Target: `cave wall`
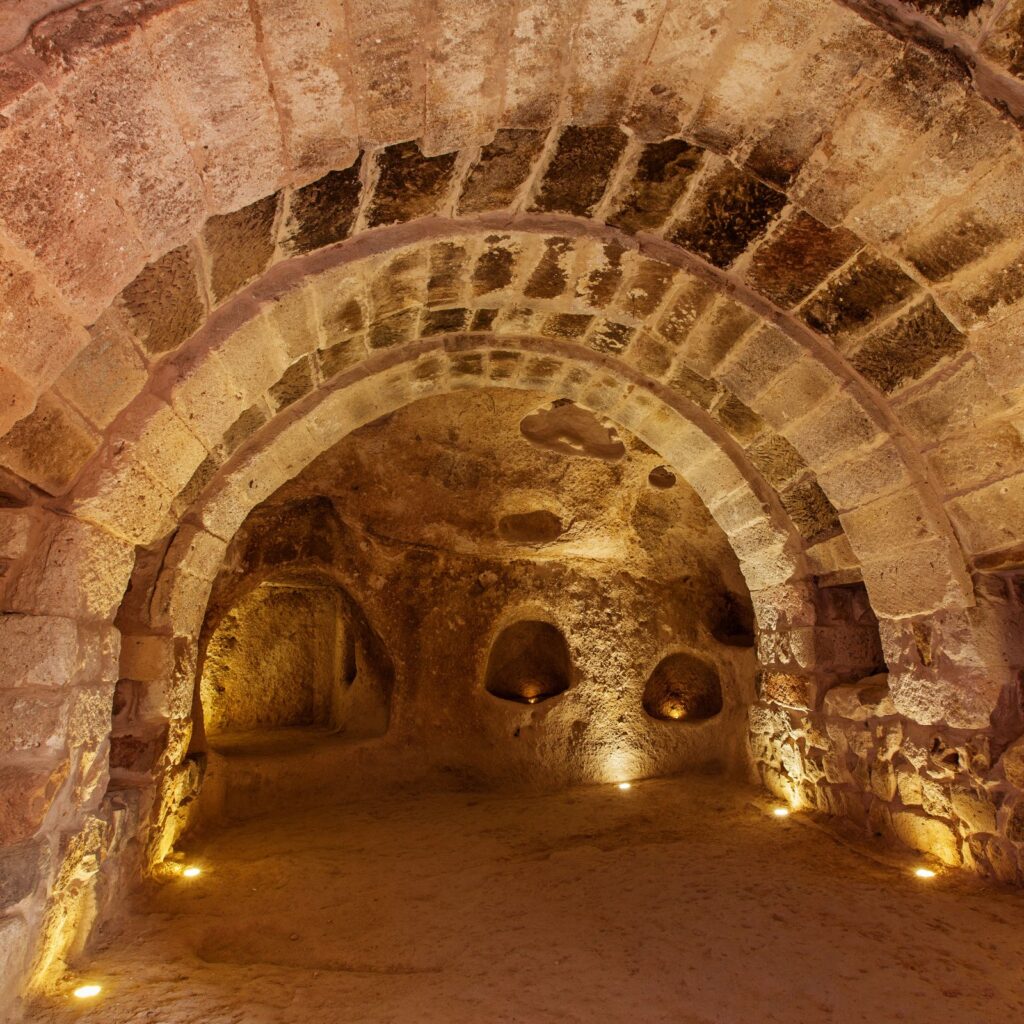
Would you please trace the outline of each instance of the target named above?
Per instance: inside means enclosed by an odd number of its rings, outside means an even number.
[[[232,542],[212,591],[207,620],[226,621],[267,576],[283,585],[311,574],[332,582],[366,621],[355,642],[363,672],[371,669],[375,644],[393,666],[388,733],[373,756],[361,746],[352,758],[376,756],[379,773],[417,779],[433,774],[476,784],[547,786],[635,778],[713,764],[741,775],[745,770],[746,707],[755,696],[753,612],[735,557],[696,495],[664,467],[658,455],[631,436],[577,406],[526,393],[491,391],[418,402],[353,434],[252,512]],[[566,691],[536,704],[516,703],[487,692],[487,672],[494,645],[504,631],[528,620],[546,624],[563,638],[568,654]],[[644,711],[643,696],[650,675],[664,658],[683,651],[701,659],[719,679],[722,710],[700,721],[660,721]],[[217,810],[237,811],[258,805],[230,788],[273,790],[256,764],[237,769],[213,759]],[[362,778],[350,765],[329,783],[334,794]],[[296,774],[291,783],[297,796],[317,789]]]
[[[745,705],[753,695],[754,659],[752,647],[729,647],[712,637],[699,585],[683,586],[642,579],[621,571],[569,564],[464,560],[418,553],[405,562],[391,592],[418,591],[424,596],[406,605],[404,635],[396,637],[399,663],[413,669],[396,688],[393,719],[396,741],[437,747],[448,763],[478,778],[544,785],[626,779],[674,772],[689,767],[716,764],[736,771],[742,762]],[[571,685],[563,694],[532,706],[503,700],[487,692],[484,683],[491,646],[504,628],[523,620],[539,620],[555,626],[566,639],[572,666]],[[642,695],[648,677],[662,657],[677,650],[693,651],[717,667],[726,703],[719,716],[701,723],[661,722],[644,713]]]
[[[823,714],[840,627],[801,592],[818,575],[864,579],[880,622],[892,701],[902,722],[989,739],[1001,799],[994,833],[971,827],[1001,841],[1007,878],[1021,870],[1021,848],[1008,829],[1024,799],[1007,742],[1020,734],[1020,603],[985,574],[1021,570],[1024,524],[1021,222],[1022,2],[745,1],[623,5],[615,0],[511,7],[446,0],[395,19],[359,0],[349,22],[334,4],[183,0],[135,7],[41,3],[3,11],[3,161],[8,187],[0,196],[0,282],[5,316],[0,368],[0,560],[3,732],[0,999],[18,990],[40,948],[35,978],[48,979],[88,920],[89,891],[106,855],[149,820],[153,777],[170,807],[193,791],[199,767],[188,757],[195,635],[224,549],[247,512],[342,434],[423,393],[501,379],[568,396],[634,423],[691,480],[735,544],[757,606],[764,706],[775,710],[779,750],[828,751],[785,727]],[[914,628],[925,627],[938,657],[921,658]],[[118,615],[142,587],[150,607]],[[802,778],[789,754],[786,778]]]
[[[618,781],[713,766],[742,777],[745,773],[746,708],[754,697],[755,659],[751,636],[717,640],[716,592],[701,593],[708,581],[666,584],[591,565],[488,560],[412,548],[397,549],[350,534],[351,548],[316,568],[338,580],[366,612],[395,666],[387,733],[379,739],[339,748],[329,777],[291,757],[285,764],[258,756],[240,763],[216,759],[217,739],[212,737],[205,813],[209,821],[221,814],[247,814],[267,809],[280,799],[315,801],[359,792],[370,781],[384,790],[393,783],[552,788],[568,784]],[[505,700],[486,691],[486,673],[492,645],[503,629],[525,620],[548,622],[564,637],[570,658],[569,689],[536,705]],[[724,707],[710,719],[690,722],[656,720],[643,710],[643,693],[650,674],[665,656],[681,651],[692,653],[712,665],[720,680]]]
[[[341,657],[344,647],[344,628],[336,595],[325,589],[263,584],[249,593],[218,623],[206,646],[199,687],[206,735],[279,726],[325,724],[331,721],[336,689],[341,685]]]

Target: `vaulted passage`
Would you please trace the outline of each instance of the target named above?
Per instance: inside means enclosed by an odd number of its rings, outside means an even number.
[[[533,391],[486,387],[419,399],[352,432],[250,512],[231,542],[212,589],[199,641],[189,761],[204,775],[188,821],[259,810],[361,795],[369,785],[384,791],[400,783],[447,788],[453,776],[468,786],[519,790],[628,780],[711,766],[739,778],[745,770],[746,707],[754,699],[756,664],[751,598],[727,538],[685,481],[666,488],[650,484],[661,457],[627,430],[576,405]],[[714,681],[714,694],[699,693],[692,724],[673,728],[653,719],[648,710],[647,673],[680,659],[700,666]],[[122,715],[119,728],[131,750],[144,744],[145,722]]]
[[[1024,0],[416,0],[97,0],[10,0],[0,12],[0,865],[0,1017],[14,1021],[460,1021],[1015,1020],[1022,1008],[1007,965],[1019,954],[1024,863]],[[920,944],[920,921],[958,941]]]

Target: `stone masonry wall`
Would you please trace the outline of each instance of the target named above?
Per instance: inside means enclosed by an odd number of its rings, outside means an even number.
[[[947,865],[966,868],[1000,881],[1019,884],[1024,878],[1024,738],[1021,734],[1022,688],[1011,706],[1000,707],[987,730],[953,729],[943,722],[921,723],[899,713],[891,698],[888,672],[834,686],[815,701],[803,702],[762,689],[761,699],[750,708],[750,748],[755,771],[768,789],[794,805],[850,820],[869,832],[926,853]],[[1020,588],[1014,578],[994,578],[978,588],[1001,599],[1012,614],[1020,614]],[[936,657],[929,644],[927,623],[918,623],[908,631],[917,638],[907,655],[924,664]]]

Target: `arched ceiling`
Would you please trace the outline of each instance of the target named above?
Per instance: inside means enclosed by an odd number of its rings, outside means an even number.
[[[1024,568],[1024,0],[181,0],[25,0],[0,6],[0,604],[17,645],[23,636],[62,692],[40,696],[56,731],[33,755],[31,793],[68,772],[55,762],[70,734],[74,767],[46,827],[71,836],[101,800],[119,653],[147,665],[146,716],[166,744],[156,817],[172,814],[196,783],[187,752],[196,636],[229,541],[251,510],[352,430],[425,395],[496,385],[569,398],[630,430],[676,468],[705,503],[736,553],[757,613],[763,697],[790,707],[814,708],[864,631],[829,624],[827,583],[863,581],[878,621],[894,707],[911,721],[1018,734],[1021,711],[1020,585],[991,577]],[[58,914],[36,972],[42,977],[74,943],[75,913]],[[178,833],[161,820],[150,837],[158,861]],[[55,884],[77,887],[73,866]]]
[[[785,564],[785,574],[863,574],[879,614],[898,617],[971,604],[970,570],[1017,563],[1024,527],[1023,445],[1016,424],[1022,389],[1024,165],[1018,125],[959,62],[828,1],[645,0],[503,4],[379,4],[361,0],[238,4],[200,1],[82,5],[41,18],[2,60],[0,240],[0,387],[8,500],[74,514],[124,543],[146,544],[226,503],[242,466],[260,465],[244,493],[263,492],[291,463],[285,439],[302,430],[314,458],[325,407],[346,423],[359,394],[370,411],[415,394],[418,379],[459,376],[508,383],[560,390],[628,425],[680,466],[730,534],[747,566]],[[926,28],[953,17],[1002,75],[1016,75],[1012,46],[995,47],[1013,4],[955,14],[926,4]],[[729,502],[758,511],[729,519]]]

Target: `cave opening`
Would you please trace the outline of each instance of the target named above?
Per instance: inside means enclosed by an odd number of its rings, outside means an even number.
[[[174,830],[179,837],[286,803],[294,807],[377,787],[470,785],[537,789],[672,774],[697,766],[740,775],[746,706],[755,696],[756,667],[751,600],[729,542],[692,489],[675,479],[671,488],[651,486],[650,473],[664,469],[662,458],[632,433],[567,400],[550,401],[533,392],[493,388],[421,399],[354,431],[251,511],[234,537],[211,589],[198,644],[189,755],[203,771],[196,795]],[[718,704],[702,729],[671,736],[654,725],[643,666],[683,646],[713,666]]]

